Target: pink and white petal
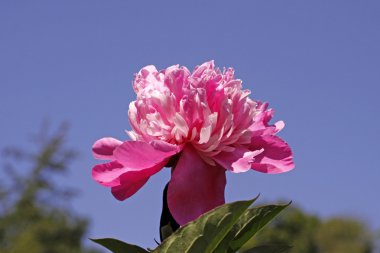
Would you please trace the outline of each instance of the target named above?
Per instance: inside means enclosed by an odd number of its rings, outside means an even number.
[[[138,141],[126,141],[116,148],[114,152],[114,157],[118,162],[122,164],[126,167],[131,168],[136,170],[140,169],[149,168],[154,166],[168,159],[180,151],[180,147],[175,145],[167,144],[169,145],[159,144],[150,144],[146,142]]]
[[[93,154],[95,158],[105,160],[113,160],[113,153],[116,148],[123,143],[121,141],[111,137],[106,137],[101,139],[100,139],[95,142],[92,147]]]
[[[254,159],[254,157],[261,153],[264,150],[259,150],[251,151],[248,149],[244,147],[235,147],[234,151],[230,152],[222,152],[212,158],[216,161],[216,162],[227,170],[229,170],[233,172],[234,173],[238,173],[245,172],[251,169],[251,165]]]
[[[263,103],[263,104],[259,106],[263,111],[257,115],[254,122],[249,128],[249,129],[253,134],[254,136],[267,135],[275,135],[275,134],[283,129],[285,125],[283,121],[279,121],[274,124],[275,125],[270,125],[269,122],[272,118],[274,114],[274,110],[273,109],[269,109],[267,110],[268,105],[267,103]]]
[[[196,150],[188,144],[184,149],[174,170],[168,187],[168,207],[175,220],[181,225],[183,225],[195,219],[204,213],[220,205],[225,204],[224,193],[226,182],[225,170],[220,165],[212,166],[205,163],[199,156]]]
[[[294,167],[293,157],[292,152],[288,144],[280,138],[276,136],[260,136],[252,138],[251,149],[256,150],[263,149],[264,151],[260,154],[255,157],[254,161],[251,165],[254,170],[265,173],[274,174],[286,172],[292,170]]]
[[[213,69],[214,67],[214,61],[212,60],[207,62],[206,62],[198,66],[196,66],[192,74],[191,75],[192,77],[197,78],[201,77],[204,72],[209,69]]]
[[[267,110],[268,104],[269,103],[265,103],[257,102],[259,103],[257,109],[259,111],[261,111],[255,118],[254,122],[249,128],[250,131],[259,131],[265,129],[267,126],[267,121],[268,123],[271,119],[273,115],[273,111],[271,110]]]
[[[263,149],[260,150],[250,151],[243,154],[243,157],[239,158],[239,159],[232,163],[232,172],[237,173],[245,172],[251,169],[251,165],[253,162],[256,156],[263,152]]]
[[[281,120],[279,121],[277,121],[274,125],[275,129],[275,133],[277,133],[281,131],[285,126],[285,122]]]

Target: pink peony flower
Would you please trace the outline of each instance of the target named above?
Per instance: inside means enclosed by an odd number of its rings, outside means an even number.
[[[181,225],[195,219],[202,214],[224,203],[224,191],[226,183],[225,170],[235,173],[245,172],[252,169],[264,173],[281,173],[293,169],[292,153],[287,143],[275,135],[285,126],[282,120],[270,126],[269,122],[273,115],[273,110],[267,108],[268,104],[252,100],[248,97],[250,90],[242,90],[242,81],[234,78],[234,70],[230,68],[222,71],[214,67],[214,62],[210,61],[196,67],[192,73],[185,67],[173,66],[158,72],[154,66],[146,66],[136,75],[133,86],[138,98],[129,105],[129,118],[132,128],[128,133],[132,140],[128,141],[120,141],[110,137],[99,139],[93,146],[94,157],[111,162],[96,165],[93,169],[92,176],[99,183],[112,189],[112,194],[119,200],[125,200],[134,194],[147,182],[150,177],[166,166],[173,167],[168,189],[168,206],[175,220]]]

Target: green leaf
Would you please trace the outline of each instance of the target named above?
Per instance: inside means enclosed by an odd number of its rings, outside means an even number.
[[[138,246],[126,243],[122,241],[116,239],[110,238],[103,238],[101,239],[90,239],[90,240],[103,246],[109,250],[114,253],[147,253],[148,251]]]
[[[257,246],[255,247],[244,251],[243,253],[282,253],[286,252],[293,247],[290,246],[285,244],[274,244],[272,245],[265,245]]]
[[[230,253],[235,252],[238,250],[259,231],[268,223],[278,214],[291,203],[284,205],[269,205],[253,208],[246,210],[244,214],[240,218],[229,232],[225,237],[220,243],[214,252],[225,252]]]
[[[169,253],[173,252],[190,253],[212,253],[217,246],[230,230],[240,217],[257,198],[246,201],[239,201],[223,205],[204,214],[194,221],[193,221],[182,227],[165,240],[152,252],[157,253]]]

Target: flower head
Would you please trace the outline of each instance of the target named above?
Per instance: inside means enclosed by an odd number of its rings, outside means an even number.
[[[275,135],[285,126],[282,120],[270,126],[269,122],[273,115],[273,110],[267,109],[268,105],[249,98],[250,90],[242,90],[242,81],[234,78],[234,70],[230,68],[222,71],[214,67],[214,62],[210,61],[198,66],[191,73],[186,67],[172,66],[159,72],[154,66],[145,66],[135,77],[133,87],[137,95],[136,101],[131,102],[129,108],[129,118],[132,130],[127,132],[132,140],[123,142],[112,138],[103,138],[94,143],[93,151],[96,158],[110,160],[109,163],[96,165],[93,169],[93,178],[102,185],[112,188],[113,195],[120,200],[128,198],[141,188],[151,176],[159,171],[174,159],[175,164],[168,188],[168,206],[174,218],[181,225],[193,220],[202,214],[224,203],[224,190],[226,182],[225,170],[235,173],[245,172],[251,169],[266,173],[281,173],[293,169],[292,153],[287,143]]]

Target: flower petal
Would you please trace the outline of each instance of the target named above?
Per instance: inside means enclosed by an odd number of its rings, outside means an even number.
[[[199,156],[197,152],[192,146],[187,145],[183,151],[175,168],[174,169],[168,188],[168,206],[175,220],[181,225],[186,223],[195,219],[204,213],[220,205],[224,204],[224,191],[226,183],[225,170],[219,166],[211,166],[205,163]]]
[[[251,147],[252,150],[256,150],[263,149],[264,151],[260,154],[256,156],[252,165],[252,169],[260,172],[274,174],[286,172],[293,169],[294,167],[292,152],[290,148],[287,143],[280,138],[276,136],[257,136],[252,138]]]
[[[164,152],[170,152],[174,151],[178,153],[182,148],[182,146],[181,145],[177,145],[171,144],[167,142],[159,140],[154,140],[149,142],[149,144],[155,148],[157,150]]]
[[[114,197],[118,200],[122,201],[130,197],[134,194],[148,181],[149,177],[142,178],[136,180],[135,176],[134,175],[130,173],[125,173],[121,178],[122,184],[118,186],[112,187],[111,191]]]
[[[107,160],[113,160],[113,153],[116,148],[123,143],[121,141],[111,137],[107,137],[98,140],[93,144],[92,149],[94,157],[98,159]]]
[[[92,173],[94,180],[106,187],[112,187],[112,192],[116,199],[120,200],[124,200],[130,197],[142,187],[148,180],[151,176],[161,170],[165,166],[166,160],[150,168],[146,168],[138,170],[128,168],[124,166],[116,161],[111,162],[94,166]]]
[[[256,116],[255,121],[249,128],[249,129],[255,136],[260,135],[274,135],[280,131],[284,128],[285,124],[283,121],[279,121],[274,124],[275,125],[270,125],[269,123],[272,118],[274,114],[274,110],[272,109],[267,109],[268,105],[268,103],[258,103],[258,108],[261,112]]]
[[[217,155],[213,158],[216,162],[226,169],[231,171],[234,173],[238,173],[245,172],[251,169],[251,165],[254,160],[255,156],[259,155],[263,150],[264,149],[259,150],[251,151],[249,149],[242,147],[237,147],[231,152],[222,152]]]
[[[124,167],[119,163],[115,161],[110,162],[102,164],[99,164],[93,167],[92,171],[92,175],[93,179],[103,186],[110,187],[120,185],[120,182],[119,177],[124,173],[126,173],[129,169]]]
[[[180,147],[178,146],[163,142],[155,141],[150,144],[145,142],[139,141],[126,141],[118,147],[116,149],[114,152],[114,156],[117,161],[122,164],[126,167],[134,169],[138,169],[149,168],[154,166],[169,158],[180,151]]]

